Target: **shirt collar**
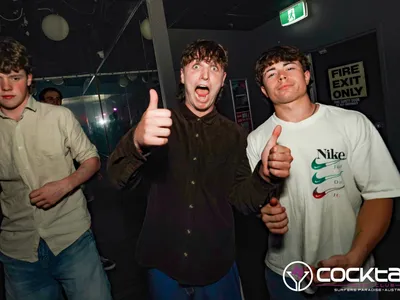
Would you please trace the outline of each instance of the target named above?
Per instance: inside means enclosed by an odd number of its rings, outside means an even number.
[[[179,107],[181,112],[185,118],[189,121],[195,121],[193,120],[200,121],[201,121],[207,124],[212,124],[215,120],[218,114],[215,105],[212,111],[206,115],[202,117],[199,117],[192,112],[184,103],[181,103]]]
[[[30,111],[36,112],[38,107],[37,101],[30,95],[28,99],[28,101],[25,107],[24,112],[27,109],[32,110]],[[0,117],[5,118],[9,118],[3,113],[0,109]]]
[[[25,109],[29,109],[35,112],[37,111],[38,105],[37,100],[35,100],[31,95],[29,98],[26,106]]]

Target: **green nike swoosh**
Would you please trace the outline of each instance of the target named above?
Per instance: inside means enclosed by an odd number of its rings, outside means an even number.
[[[343,171],[339,172],[341,173],[335,174],[334,174],[326,176],[319,178],[317,177],[317,173],[314,174],[312,178],[312,182],[317,185],[322,183],[326,181],[327,180],[341,176],[341,175]]]
[[[311,165],[312,169],[317,170],[319,170],[328,166],[338,163],[340,160],[341,159],[337,159],[329,162],[323,163],[318,163],[316,162],[317,158],[316,158],[312,161]]]

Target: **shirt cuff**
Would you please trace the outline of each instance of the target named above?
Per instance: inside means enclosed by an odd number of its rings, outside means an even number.
[[[259,171],[262,166],[262,161],[260,160],[256,166],[254,170],[252,175],[253,177],[253,181],[255,185],[255,188],[268,194],[269,197],[279,197],[281,191],[283,186],[284,180],[280,178],[274,176],[270,177],[270,182],[265,181],[260,174]],[[267,199],[267,204],[269,200],[270,199]]]

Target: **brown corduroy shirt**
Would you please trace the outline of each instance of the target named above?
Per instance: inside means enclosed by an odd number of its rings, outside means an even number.
[[[135,147],[133,141],[134,128],[125,135],[110,157],[108,167],[110,179],[119,188],[135,187],[142,180],[150,180],[151,185],[146,216],[138,243],[137,256],[140,263],[150,268],[156,268],[182,284],[193,285],[205,285],[213,283],[222,278],[232,266],[235,258],[234,235],[234,222],[231,204],[245,214],[258,213],[261,207],[265,205],[276,191],[278,185],[267,183],[258,175],[258,167],[252,175],[246,153],[246,135],[241,127],[219,114],[215,109],[205,116],[200,118],[193,114],[183,103],[178,109],[172,111],[173,124],[167,145],[150,149],[148,155],[143,156]]]

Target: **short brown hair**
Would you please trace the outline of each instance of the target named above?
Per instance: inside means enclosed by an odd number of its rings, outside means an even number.
[[[5,74],[9,74],[13,71],[18,73],[22,68],[28,74],[32,74],[32,69],[26,47],[24,46],[16,40],[10,37],[2,37],[0,40],[0,72]]]
[[[305,54],[301,52],[298,48],[291,46],[278,46],[271,48],[261,54],[256,63],[255,69],[256,77],[256,81],[259,86],[263,86],[263,76],[266,68],[276,63],[284,61],[299,61],[302,66],[304,72],[310,70],[310,65],[309,61],[305,55]]]
[[[183,68],[194,60],[204,61],[211,61],[220,65],[225,70],[228,65],[228,55],[226,50],[219,44],[214,41],[209,40],[205,40],[199,39],[186,46],[182,54],[181,59],[181,68]]]

